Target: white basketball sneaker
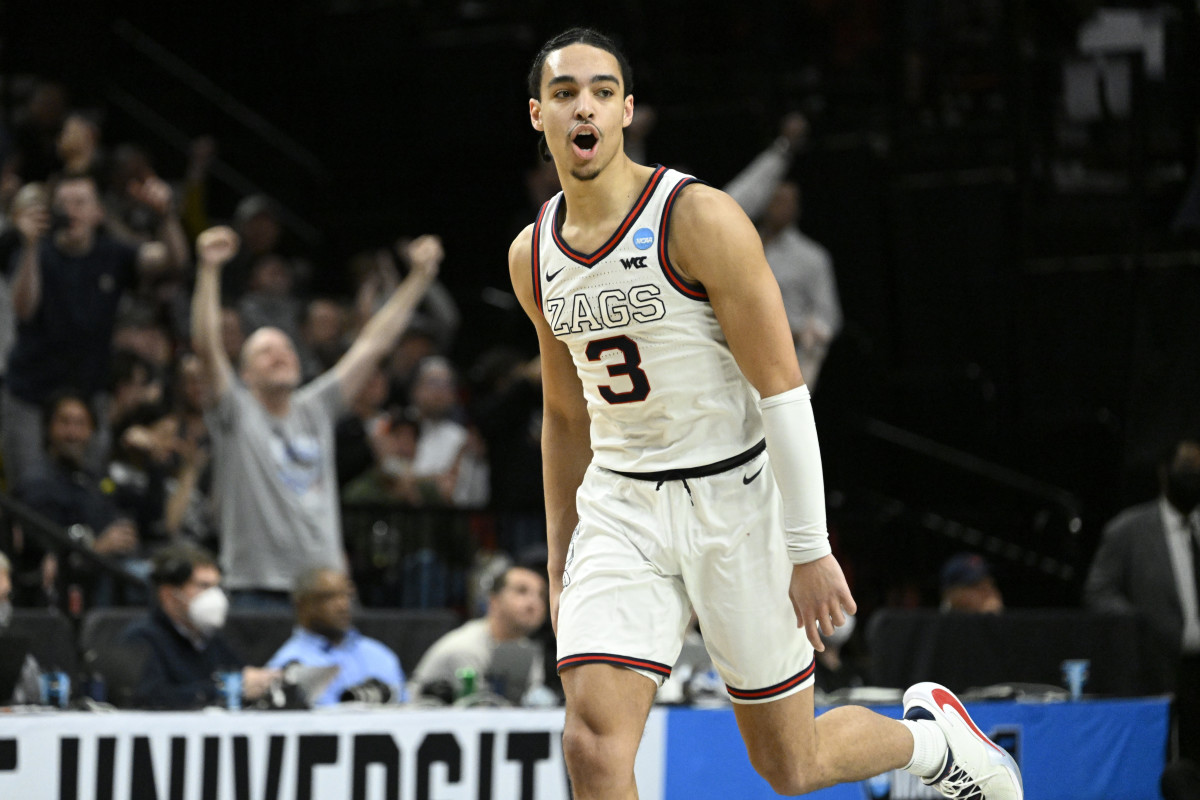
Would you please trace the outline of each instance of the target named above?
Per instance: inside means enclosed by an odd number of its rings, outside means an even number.
[[[927,719],[936,723],[947,739],[948,749],[944,765],[934,777],[921,779],[947,797],[962,800],[1023,800],[1023,786],[1019,770],[1014,759],[979,730],[957,697],[943,686],[929,681],[911,686],[903,696],[904,718],[912,720]]]

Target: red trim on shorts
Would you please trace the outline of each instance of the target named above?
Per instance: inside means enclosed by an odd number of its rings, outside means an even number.
[[[566,668],[592,663],[605,663],[613,665],[645,670],[667,677],[671,675],[671,667],[652,661],[605,653],[584,653],[563,658],[557,661],[557,668],[559,672]]]
[[[815,658],[804,670],[780,683],[762,689],[748,690],[741,690],[727,685],[728,694],[733,698],[744,700],[757,700],[768,699],[782,694],[792,689],[813,675],[815,668]]]
[[[550,220],[553,238],[561,252],[573,261],[590,268],[608,255],[624,237],[645,206],[665,174],[666,168],[659,165],[643,189],[641,195],[618,228],[608,241],[592,254],[584,254],[572,248],[560,237],[558,219]]]

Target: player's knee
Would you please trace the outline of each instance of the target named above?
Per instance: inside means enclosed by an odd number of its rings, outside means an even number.
[[[636,747],[630,751],[617,736],[601,732],[577,718],[568,721],[564,727],[562,744],[564,756],[573,781],[587,785],[605,784],[620,776],[632,773],[633,761],[636,755]]]
[[[751,762],[756,771],[771,787],[778,794],[787,796],[807,794],[828,785],[805,764],[792,761],[778,753],[756,757],[751,754]]]

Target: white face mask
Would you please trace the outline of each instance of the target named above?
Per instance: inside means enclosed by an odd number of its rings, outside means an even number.
[[[213,586],[197,594],[188,605],[188,617],[193,626],[204,636],[208,636],[224,626],[229,605],[228,598],[219,587]]]

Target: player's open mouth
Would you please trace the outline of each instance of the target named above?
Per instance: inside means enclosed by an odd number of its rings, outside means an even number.
[[[598,137],[593,133],[584,131],[579,133],[573,138],[572,143],[573,148],[577,156],[584,159],[590,159],[595,155],[596,147],[598,143]]]

